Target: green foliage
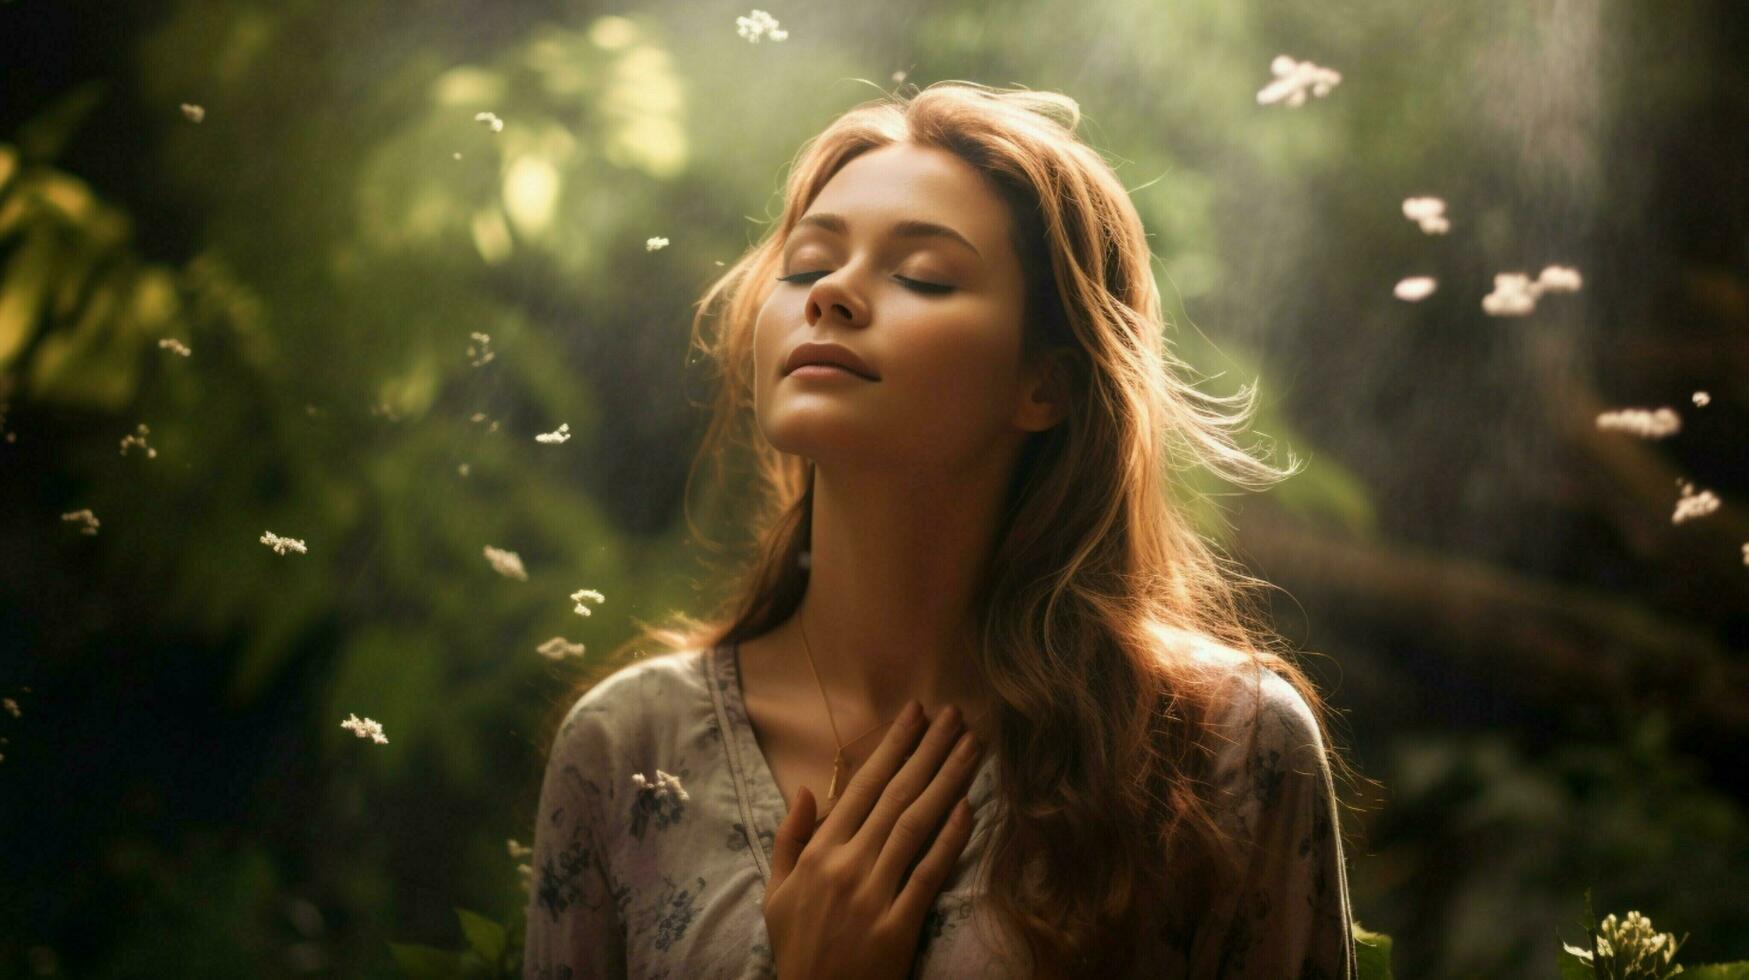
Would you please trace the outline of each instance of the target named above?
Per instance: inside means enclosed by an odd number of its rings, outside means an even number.
[[[391,952],[402,974],[412,980],[513,980],[520,975],[522,926],[518,915],[502,925],[476,913],[458,908],[456,912],[467,944],[458,950],[445,950],[417,944],[390,943]]]
[[[1385,934],[1366,930],[1356,920],[1351,926],[1356,952],[1359,980],[1391,980],[1391,937]]]

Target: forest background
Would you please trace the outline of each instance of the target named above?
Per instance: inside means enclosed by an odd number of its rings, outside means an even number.
[[[1749,31],[1737,3],[1538,0],[1523,3],[948,0],[770,9],[787,38],[736,29],[752,11],[707,2],[587,3],[8,0],[0,5],[0,791],[0,976],[394,976],[390,943],[460,946],[457,907],[511,924],[526,897],[513,843],[529,842],[548,718],[596,658],[672,608],[703,612],[715,596],[682,504],[712,382],[686,350],[693,300],[776,216],[783,172],[800,141],[879,92],[948,78],[1066,92],[1083,106],[1083,133],[1116,166],[1149,230],[1173,346],[1221,394],[1259,384],[1258,437],[1309,461],[1306,471],[1262,495],[1199,486],[1205,532],[1280,589],[1272,613],[1338,711],[1339,746],[1369,780],[1347,797],[1356,919],[1391,936],[1399,976],[1553,976],[1560,941],[1580,942],[1584,890],[1602,913],[1637,909],[1681,936],[1684,962],[1749,959],[1749,495]],[[1483,309],[1499,273],[1575,269],[1584,285],[1511,317]],[[1296,105],[1258,100],[1280,54],[1340,71],[1340,83]],[[1660,437],[1598,425],[1604,413],[1669,407],[1681,427]],[[1417,195],[1443,199],[1449,227],[1431,234],[1402,210]],[[354,713],[381,724],[386,744],[340,727]],[[516,552],[527,577],[502,574],[485,549]],[[696,508],[720,534],[734,498]],[[1414,302],[1393,290],[1420,275],[1438,286]],[[569,595],[598,590],[585,619]],[[306,544],[267,547],[264,530]]]

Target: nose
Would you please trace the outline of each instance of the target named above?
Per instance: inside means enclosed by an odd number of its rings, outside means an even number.
[[[830,312],[834,316],[845,323],[860,325],[866,318],[866,308],[862,301],[843,285],[836,273],[817,280],[808,296],[805,314],[810,325],[816,324]]]

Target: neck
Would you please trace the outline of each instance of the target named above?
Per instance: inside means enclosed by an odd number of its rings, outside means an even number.
[[[966,721],[978,728],[991,698],[975,664],[972,603],[993,549],[1008,470],[1002,466],[952,482],[904,483],[885,475],[851,475],[823,467],[815,471],[807,589],[795,615],[781,628],[798,655],[810,650],[841,738],[848,741],[872,726],[890,721],[914,698],[931,717],[949,704],[957,705]]]

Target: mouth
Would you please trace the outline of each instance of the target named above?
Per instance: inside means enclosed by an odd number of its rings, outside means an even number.
[[[787,376],[799,379],[853,379],[867,381],[875,380],[844,367],[832,364],[803,364],[790,371]]]

